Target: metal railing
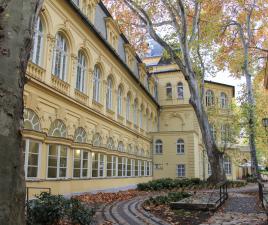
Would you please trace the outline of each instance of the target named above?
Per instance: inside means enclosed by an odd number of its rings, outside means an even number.
[[[219,202],[219,208],[228,198],[228,182],[226,181],[224,182],[219,184],[220,186],[219,185],[220,193],[220,197],[216,202],[217,205]]]
[[[221,206],[225,201],[226,200],[228,199],[228,181],[224,181],[226,182],[217,183],[219,184],[215,185],[208,199],[206,208],[209,210],[211,209],[208,207],[208,203],[209,205],[211,199],[212,199],[213,194],[218,194],[218,190],[219,192],[219,198],[215,201],[217,202],[214,202],[217,208]]]

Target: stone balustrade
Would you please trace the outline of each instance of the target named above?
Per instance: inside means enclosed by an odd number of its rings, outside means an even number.
[[[26,72],[27,75],[41,81],[44,81],[45,71],[46,70],[37,65],[29,61],[28,64]]]
[[[75,99],[81,103],[87,105],[88,103],[88,101],[89,97],[85,94],[76,89],[75,90],[74,95],[75,93]]]
[[[52,78],[51,81],[52,86],[57,90],[67,95],[69,95],[70,85],[66,82],[53,75],[50,77]]]

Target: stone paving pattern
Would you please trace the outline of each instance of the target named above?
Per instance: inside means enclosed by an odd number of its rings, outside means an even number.
[[[229,198],[221,208],[207,221],[199,225],[268,225],[267,216],[263,210],[259,205],[257,194],[257,185],[251,184],[244,188],[236,189],[229,189]],[[105,205],[100,208],[96,214],[96,220],[98,225],[167,225],[171,225],[144,210],[141,206],[145,199],[146,198],[141,196],[130,200],[118,202],[113,202],[115,203]]]

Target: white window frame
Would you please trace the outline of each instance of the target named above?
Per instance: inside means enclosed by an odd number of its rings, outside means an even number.
[[[106,101],[106,105],[107,109],[112,110],[113,104],[113,82],[111,77],[109,76],[107,80],[107,88]]]
[[[41,19],[40,16],[38,16],[35,25],[33,41],[33,47],[31,57],[32,62],[37,65],[41,66],[42,65],[43,55],[43,35],[44,37],[43,28],[43,24]]]
[[[166,96],[168,99],[172,99],[172,94],[173,96],[172,91],[172,87],[171,83],[167,83],[166,86]]]
[[[232,163],[230,157],[224,157],[223,161],[224,165],[224,168],[226,175],[232,175]]]
[[[185,164],[177,164],[177,177],[185,177],[186,175],[186,168]]]
[[[25,178],[28,179],[38,179],[40,177],[41,165],[41,155],[42,143],[33,139],[24,139],[25,143],[24,156],[25,154],[24,160],[24,164]],[[37,172],[37,176],[35,177],[28,177],[28,169],[29,151],[30,141],[32,141],[38,143],[38,159]]]
[[[76,89],[83,93],[85,92],[85,80],[87,68],[86,65],[86,57],[84,53],[80,50],[78,53],[77,65],[76,76]]]
[[[78,179],[89,178],[90,176],[90,170],[89,172],[90,164],[90,154],[92,153],[86,150],[80,149],[73,149],[73,158],[72,163],[73,161],[72,174],[72,178],[74,179]],[[75,151],[78,150],[80,151],[80,176],[78,177],[74,177],[74,168],[75,170],[74,166],[75,156],[74,158],[75,154]],[[82,153],[86,152],[88,155],[87,159],[86,159],[88,163],[88,164],[87,168],[83,168],[84,154]],[[86,169],[87,169],[87,176],[83,176],[83,170]]]
[[[161,139],[157,139],[154,144],[155,149],[154,153],[155,151],[155,154],[163,154],[163,143]]]
[[[93,77],[93,100],[99,103],[100,103],[101,87],[101,71],[99,67],[99,66],[96,65],[94,68]]]
[[[122,116],[123,111],[122,107],[123,101],[123,91],[121,86],[119,86],[117,96],[117,114],[121,116]]]
[[[46,175],[47,179],[51,180],[62,179],[68,179],[68,171],[69,165],[68,161],[69,157],[69,150],[67,146],[56,144],[52,144],[57,146],[57,164],[56,171],[57,169],[56,173],[57,171],[56,176],[56,178],[49,178],[48,175],[48,171],[49,155],[50,157],[49,152],[49,147],[51,144],[48,145],[47,154],[47,173]],[[66,161],[66,167],[60,167],[60,152],[59,147],[65,147],[67,152]],[[66,176],[64,177],[60,177],[59,174],[61,168],[66,168]]]
[[[177,85],[177,95],[178,99],[183,99],[184,97],[184,89],[182,81],[181,83],[180,81]]]
[[[126,104],[126,118],[129,122],[130,121],[130,117],[131,105],[131,99],[129,95],[127,95]]]
[[[223,110],[224,109],[228,108],[228,101],[227,94],[223,92],[221,92],[220,97],[220,106]]]
[[[178,139],[176,143],[176,148],[177,154],[184,154],[185,152],[185,143],[183,139]]]
[[[56,35],[56,43],[54,48],[52,70],[52,74],[64,81],[66,81],[67,77],[68,61],[68,48],[66,39],[62,34],[58,33]],[[58,68],[56,64],[60,65],[59,66]]]
[[[214,92],[211,90],[207,90],[205,96],[206,99],[204,100],[206,100],[205,103],[207,107],[210,107],[214,105],[215,98],[214,100],[215,96],[214,95]]]

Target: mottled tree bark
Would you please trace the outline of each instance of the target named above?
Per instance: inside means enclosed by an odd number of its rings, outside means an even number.
[[[0,224],[7,225],[21,225],[25,224],[25,190],[24,167],[22,144],[22,136],[21,134],[23,122],[23,93],[25,81],[25,73],[29,57],[32,44],[32,39],[34,22],[42,4],[42,0],[0,0]]]

